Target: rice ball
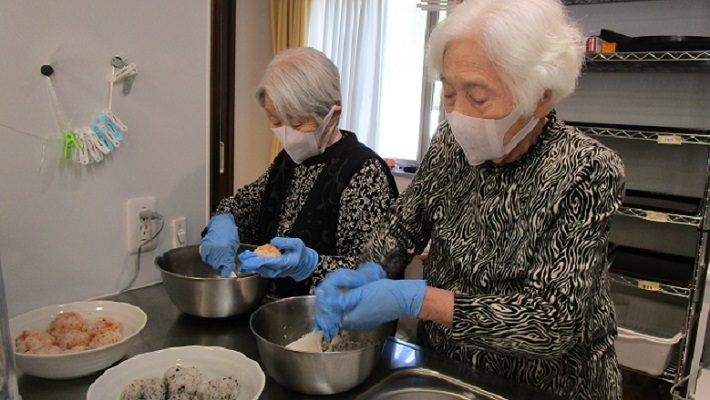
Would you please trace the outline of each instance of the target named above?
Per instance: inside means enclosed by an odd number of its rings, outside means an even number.
[[[47,332],[37,329],[28,329],[23,331],[16,337],[15,341],[16,351],[22,353],[36,353],[40,349],[54,344],[55,338]]]
[[[89,335],[94,336],[104,332],[110,331],[121,332],[121,326],[119,322],[110,318],[106,317],[98,317],[87,320],[85,326],[85,330]]]
[[[100,333],[91,338],[88,344],[89,348],[96,348],[112,344],[121,341],[122,337],[121,333],[113,330],[109,330]]]
[[[200,385],[198,392],[198,398],[201,400],[237,400],[239,393],[239,385],[237,379],[232,377],[224,377],[210,380],[207,382]]]
[[[196,395],[198,387],[201,382],[201,372],[195,367],[188,367],[177,365],[170,368],[165,372],[164,377],[167,389],[168,396],[172,396],[185,393],[185,394]]]
[[[282,255],[281,251],[275,246],[269,243],[262,245],[257,247],[254,251],[255,254],[261,257],[277,257]]]
[[[59,336],[66,331],[75,330],[82,331],[86,329],[86,323],[83,317],[79,313],[73,312],[63,312],[55,317],[54,320],[50,323],[48,331],[52,335],[56,337]]]
[[[59,346],[52,344],[53,345],[48,345],[40,348],[35,351],[31,353],[38,354],[60,354],[64,352]]]
[[[89,346],[91,339],[90,335],[88,333],[78,330],[68,330],[61,333],[57,338],[57,345],[64,350],[68,350],[78,346]]]
[[[83,345],[78,345],[66,350],[64,350],[64,353],[74,353],[89,350],[90,348],[90,347]]]
[[[197,396],[185,393],[178,393],[180,394],[176,394],[169,397],[168,400],[200,400]]]
[[[134,380],[124,388],[121,394],[120,400],[161,400],[165,399],[165,384],[163,379],[159,378],[148,378],[146,379],[142,379]]]

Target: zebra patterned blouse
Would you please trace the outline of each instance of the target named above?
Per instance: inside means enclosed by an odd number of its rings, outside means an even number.
[[[422,344],[450,358],[467,363],[474,367],[572,399],[619,399],[621,395],[620,373],[614,348],[616,324],[604,260],[610,217],[620,207],[624,180],[623,164],[618,155],[591,138],[568,131],[552,112],[537,143],[518,162],[498,166],[490,162],[477,166],[468,164],[447,123],[442,123],[412,183],[400,197],[386,227],[377,231],[364,257],[380,262],[392,277],[397,274],[430,243],[429,257],[424,263],[424,275],[429,285],[454,292],[454,312],[452,329],[426,320],[420,324],[418,339]]]
[[[390,171],[385,171],[377,159],[368,159],[359,171],[354,174],[340,196],[340,208],[336,238],[336,255],[320,255],[318,263],[308,283],[311,289],[329,272],[339,268],[354,268],[364,245],[369,239],[374,228],[386,213],[397,195],[390,188],[387,175]],[[234,196],[222,199],[217,208],[216,213],[232,212],[237,222],[241,243],[257,244],[259,236],[259,212],[268,177],[273,165],[255,181],[236,190]],[[293,225],[325,164],[321,163],[308,166],[302,164],[296,166],[288,194],[278,217],[277,236],[283,236]]]

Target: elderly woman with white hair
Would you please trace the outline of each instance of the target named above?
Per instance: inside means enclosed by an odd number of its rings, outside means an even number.
[[[439,73],[443,84],[446,119],[440,126],[410,186],[401,194],[385,227],[376,232],[359,269],[334,271],[317,287],[317,327],[330,337],[341,329],[367,329],[407,315],[420,320],[417,340],[426,347],[480,369],[572,399],[618,399],[621,395],[620,374],[614,347],[616,325],[605,265],[606,244],[610,219],[621,203],[624,178],[623,164],[618,155],[594,140],[566,129],[551,107],[573,91],[583,61],[582,38],[558,0],[473,0],[462,3],[430,34],[428,60],[430,68]],[[424,280],[389,280],[385,276],[396,276],[430,242],[430,249],[424,268]]]
[[[306,294],[328,272],[344,266],[355,266],[363,246],[369,239],[376,222],[381,220],[398,194],[389,167],[376,153],[358,141],[355,134],[338,128],[341,106],[339,74],[336,66],[321,52],[311,48],[295,48],[279,52],[266,68],[257,91],[257,100],[264,110],[274,133],[284,147],[263,175],[253,182],[237,190],[233,196],[222,200],[204,232],[200,250],[203,260],[221,271],[223,277],[229,276],[235,267],[235,254],[240,242],[256,244],[270,243],[281,251],[281,256],[258,255],[250,250],[239,254],[241,272],[256,272],[268,278],[275,278],[271,294],[281,297]]]

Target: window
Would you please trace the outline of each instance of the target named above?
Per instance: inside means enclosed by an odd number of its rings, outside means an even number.
[[[395,0],[387,2],[387,14],[385,22],[379,121],[376,150],[382,157],[410,160],[416,160],[419,151],[422,96],[422,85],[427,13],[417,8],[414,0],[407,1]]]
[[[429,82],[424,75],[424,63],[426,36],[446,12],[426,12],[416,6],[420,0],[312,0],[309,26],[308,45],[322,50],[340,69],[344,111],[341,120],[341,128],[354,131],[360,140],[378,152],[382,157],[411,161],[419,160],[424,154],[440,120],[441,94],[441,82]]]

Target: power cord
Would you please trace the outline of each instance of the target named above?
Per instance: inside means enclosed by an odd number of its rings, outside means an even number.
[[[689,380],[690,376],[691,375],[689,375],[682,378],[676,383],[672,385],[669,391],[673,399],[682,400],[691,400],[695,398],[695,396],[688,397],[684,397],[676,394],[676,390],[678,390],[685,382]]]
[[[143,240],[139,246],[138,245],[136,260],[135,264],[134,273],[130,281],[124,288],[119,291],[120,294],[131,288],[137,279],[139,274],[140,266],[140,258],[142,251],[143,246],[144,246],[156,239],[162,231],[164,227],[164,219],[162,215],[154,211],[142,211],[138,214],[140,218],[160,221],[160,227],[153,236],[147,239]]]

